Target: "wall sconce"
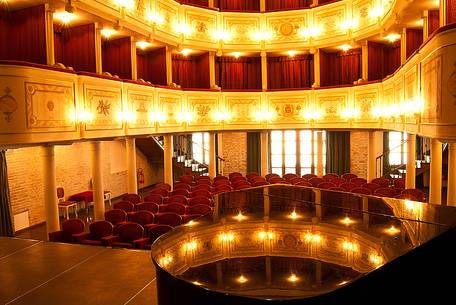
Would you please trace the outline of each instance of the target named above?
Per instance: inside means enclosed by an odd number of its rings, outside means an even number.
[[[358,245],[352,242],[346,241],[344,241],[342,245],[342,247],[344,250],[356,252],[358,249]]]
[[[118,31],[114,29],[110,28],[104,28],[100,30],[100,34],[106,39],[109,39],[114,35],[118,33]]]
[[[379,21],[384,14],[384,10],[382,6],[374,6],[369,12],[369,17],[372,19],[377,19]]]
[[[230,242],[234,240],[234,234],[231,232],[224,233],[226,232],[219,234],[219,240],[222,242],[228,241]]]
[[[231,40],[233,35],[234,34],[230,31],[221,30],[217,31],[214,31],[212,34],[212,35],[215,40],[222,42],[226,42],[225,43]]]
[[[88,123],[92,122],[95,118],[95,114],[87,110],[83,110],[78,112],[77,112],[76,116],[74,116],[77,121],[81,123]]]
[[[163,24],[165,20],[163,16],[157,12],[149,10],[147,11],[146,12],[145,17],[147,21],[155,25],[161,25]]]
[[[189,123],[193,121],[194,119],[194,114],[191,112],[179,112],[176,117],[178,122],[185,123]]]
[[[353,19],[348,19],[344,21],[340,24],[340,27],[345,31],[351,31],[355,29],[359,26],[359,20],[356,18],[351,18]]]
[[[255,112],[254,115],[255,120],[259,122],[265,122],[273,120],[275,116],[274,112],[268,111],[257,111],[259,112]]]
[[[398,40],[401,39],[401,35],[396,33],[390,33],[389,35],[385,36],[385,40],[386,39],[391,43],[393,43]]]
[[[305,234],[305,240],[308,242],[312,242],[319,243],[321,240],[321,236],[318,234],[313,234],[309,232]]]
[[[299,33],[303,38],[308,39],[315,38],[321,35],[323,31],[321,27],[319,26],[314,26],[312,27],[302,28],[299,32]]]
[[[380,267],[378,266],[382,265],[383,261],[383,257],[375,253],[371,253],[373,254],[370,254],[369,258],[370,262],[374,264],[376,267]]]
[[[59,11],[61,12],[56,12],[53,14],[53,18],[57,20],[63,24],[63,25],[67,25],[76,19],[76,15],[72,12],[66,11]]]
[[[124,111],[126,112],[120,111],[117,114],[117,120],[121,122],[123,122],[130,123],[136,121],[137,117],[136,113],[129,111]]]
[[[274,235],[275,234],[271,231],[259,231],[257,235],[259,239],[263,240],[268,239],[270,240],[273,239]]]
[[[114,3],[120,7],[121,8],[129,10],[134,9],[135,5],[135,1],[133,0],[114,0]]]
[[[154,112],[150,112],[149,115],[149,122],[152,123],[158,122],[159,123],[165,122],[167,120],[167,116],[165,113],[158,111]]]
[[[348,120],[352,120],[360,117],[360,110],[357,108],[353,108],[349,107],[344,109],[341,111],[341,117]]]
[[[273,33],[270,31],[262,31],[256,30],[258,31],[252,31],[251,34],[251,39],[255,41],[264,41],[271,40],[273,36]]]
[[[194,239],[193,241],[187,242],[184,244],[184,248],[185,252],[189,252],[195,250],[196,250],[197,246],[197,243]]]
[[[213,113],[213,119],[218,122],[227,121],[229,121],[232,117],[231,113],[226,111],[217,111]]]
[[[305,121],[316,121],[320,119],[323,115],[321,110],[317,109],[307,109],[302,112],[301,115]]]
[[[176,33],[177,33],[183,36],[184,37],[191,35],[192,31],[193,32],[191,27],[187,24],[183,22],[178,22],[180,23],[176,23],[174,27]]]

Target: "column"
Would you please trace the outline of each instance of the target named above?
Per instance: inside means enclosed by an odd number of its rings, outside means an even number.
[[[171,135],[165,135],[164,138],[164,182],[169,184],[169,185],[173,186],[173,136]]]
[[[447,205],[450,206],[456,206],[456,143],[449,143],[448,146],[448,168],[447,191]]]
[[[215,52],[211,51],[209,53],[209,72],[210,88],[215,88],[216,84],[215,69]]]
[[[321,203],[321,190],[319,189],[314,189],[315,201],[316,216],[321,222],[323,211]]]
[[[415,188],[416,168],[416,135],[414,134],[408,134],[407,137],[407,153],[406,174],[406,188]]]
[[[431,153],[430,176],[429,199],[429,203],[436,204],[441,204],[442,172],[442,143],[436,139],[432,139],[431,146]]]
[[[376,135],[375,131],[369,131],[368,148],[368,165],[367,172],[368,170],[367,176],[367,180],[370,181],[375,178],[376,178]]]
[[[439,23],[440,27],[447,25],[447,0],[440,0],[439,11]]]
[[[266,4],[265,2],[267,1],[263,0],[260,0],[260,12],[265,12],[266,10]]]
[[[131,55],[131,70],[132,80],[137,80],[137,60],[136,47],[136,43],[133,37],[130,37],[131,43],[130,41]]]
[[[102,142],[97,141],[92,143],[92,172],[93,194],[94,212],[94,216],[95,220],[104,220],[104,214],[105,210],[104,199],[103,176],[102,165],[103,165],[102,154]]]
[[[260,143],[261,153],[260,151],[261,158],[261,172],[260,174],[265,177],[268,173],[269,169],[268,159],[269,161],[268,150],[268,140],[269,136],[268,131],[262,131],[260,134]]]
[[[426,41],[429,35],[429,12],[428,10],[424,10],[423,15],[423,41]]]
[[[215,146],[216,142],[215,140],[216,134],[210,131],[209,136],[209,162],[208,166],[209,176],[213,179],[216,175],[217,160],[216,155],[216,148]]]
[[[323,133],[322,131],[318,131],[317,133],[316,131],[317,141],[317,147],[316,152],[317,156],[316,175],[321,177],[322,175],[323,177]]]
[[[166,74],[167,84],[169,85],[173,82],[172,73],[172,58],[171,47],[167,46],[166,47],[166,55],[165,59],[166,65]]]
[[[208,0],[208,7],[211,8],[215,8],[214,0]]]
[[[96,72],[97,74],[101,74],[103,73],[102,62],[102,42],[101,29],[98,25],[98,23],[95,23],[95,56]]]
[[[368,81],[368,44],[367,40],[362,42],[362,78],[364,81]]]
[[[268,85],[267,84],[267,54],[265,51],[261,51],[261,64],[262,82],[262,88],[263,90],[267,90]]]
[[[314,85],[313,83],[312,87],[320,87],[321,82],[320,81],[321,77],[320,76],[320,50],[318,49],[316,50],[315,50],[313,54],[314,56]]]
[[[59,219],[58,203],[56,187],[56,171],[55,166],[54,147],[53,145],[43,146],[43,167],[44,189],[44,201],[46,221],[46,225],[47,233],[54,232],[60,230]]]
[[[406,40],[407,42],[406,35],[406,28],[403,28],[402,34],[401,37],[401,45],[400,49],[401,53],[401,65],[402,65],[406,62],[407,58],[406,47]]]
[[[318,6],[319,2],[318,4],[318,0],[312,0],[312,5],[311,3],[310,7],[314,7]]]
[[[53,11],[49,6],[49,4],[45,4],[45,26],[46,48],[46,59],[47,65],[51,65],[51,66],[55,64],[54,43],[54,37],[53,16]]]
[[[126,141],[126,156],[127,160],[128,190],[127,188],[128,193],[133,194],[137,194],[138,192],[137,185],[136,162],[136,151],[135,138],[127,138]]]

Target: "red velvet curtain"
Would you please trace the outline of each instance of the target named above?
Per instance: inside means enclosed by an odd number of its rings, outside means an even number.
[[[203,6],[208,6],[208,0],[178,0],[179,3],[184,4],[194,5]]]
[[[447,9],[447,24],[454,23],[456,22],[456,0],[448,0],[446,1]]]
[[[157,85],[167,85],[166,70],[166,48],[161,48],[159,49],[150,51],[146,51],[137,50],[137,71],[138,79],[143,79]]]
[[[362,72],[361,49],[353,49],[346,52],[339,52],[338,57],[339,55],[340,61],[340,84],[353,84],[353,82],[361,78]]]
[[[439,10],[431,10],[429,11],[428,20],[429,25],[428,30],[428,36],[429,36],[435,31],[439,28]]]
[[[420,47],[423,41],[423,30],[421,29],[407,29],[406,32],[406,55],[407,59]]]
[[[123,79],[132,79],[131,54],[131,41],[130,37],[113,40],[109,40],[103,43],[102,48],[102,64],[103,72],[108,72],[112,74],[112,75],[116,75]]]
[[[59,28],[54,33],[54,41],[55,61],[71,67],[76,71],[96,72],[95,51],[95,24],[88,24],[69,28]]]
[[[173,82],[179,85],[183,88],[209,88],[209,53],[204,54],[199,56],[189,56],[185,57],[181,55],[175,54],[172,59],[172,64]]]
[[[285,10],[296,9],[308,8],[312,3],[312,1],[308,0],[266,0],[266,10],[269,11]]]
[[[233,57],[218,57],[216,61],[216,83],[223,89],[262,89],[261,66],[261,57],[245,57],[237,59]]]
[[[394,73],[401,65],[401,45],[400,41],[397,41],[393,43],[384,48],[384,56],[385,62],[384,66],[385,68],[384,73],[385,73],[384,77],[385,77]]]
[[[334,2],[341,1],[339,0],[318,0],[318,5],[320,5]]]
[[[260,0],[218,0],[218,6],[221,10],[236,11],[259,11],[260,9]]]
[[[379,80],[384,78],[385,74],[385,54],[384,45],[380,43],[372,42],[368,42],[368,80]]]
[[[337,56],[337,52],[331,53],[327,53],[321,50],[320,51],[320,86],[332,86],[340,84],[340,70],[339,57]]]
[[[268,57],[268,88],[271,89],[294,88],[310,88],[314,81],[314,68],[313,55],[303,55],[291,58],[287,56],[277,57]]]
[[[0,35],[0,42],[2,42],[0,49],[4,49],[0,53],[2,59],[26,61],[34,63],[47,64],[46,48],[45,25],[45,6],[43,5],[21,9],[16,11],[8,12],[0,16],[0,29],[2,33]]]

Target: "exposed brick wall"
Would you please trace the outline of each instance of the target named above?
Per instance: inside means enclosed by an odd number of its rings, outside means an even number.
[[[226,133],[222,133],[218,136],[220,136],[222,140],[222,150],[221,155],[225,160],[223,168],[223,173],[226,175],[232,172],[239,172],[245,175],[247,170],[247,132],[228,132]]]
[[[350,131],[350,172],[357,175],[362,178],[367,178],[368,165],[369,133],[368,131]]]
[[[43,152],[41,146],[7,150],[7,161],[9,185],[10,189],[13,215],[29,210],[30,225],[34,225],[45,221],[44,206],[43,173]],[[64,187],[66,196],[90,189],[91,171],[91,154],[92,146],[90,142],[82,142],[69,145],[55,146],[56,178],[56,185]],[[102,151],[104,188],[112,192],[113,198],[127,192],[127,170],[111,173],[110,142],[102,142]],[[144,187],[163,180],[162,175],[162,169],[150,164],[146,157],[140,151],[136,151],[137,168],[143,168],[145,176],[145,183],[139,186]],[[125,147],[125,142],[121,140],[113,144]]]

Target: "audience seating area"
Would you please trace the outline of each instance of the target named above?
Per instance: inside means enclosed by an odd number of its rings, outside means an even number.
[[[307,174],[300,177],[295,174],[286,174],[281,177],[276,174],[269,174],[264,177],[254,173],[250,173],[245,176],[235,171],[227,176],[217,176],[212,180],[207,176],[194,177],[189,175],[181,176],[172,188],[168,183],[157,183],[143,198],[136,194],[127,194],[121,197],[121,201],[114,203],[113,209],[105,212],[105,220],[93,222],[89,226],[89,232],[85,232],[84,223],[81,219],[70,219],[63,222],[61,231],[53,232],[49,234],[50,241],[142,249],[148,249],[156,238],[175,227],[186,223],[195,218],[212,213],[213,205],[213,195],[225,192],[272,184],[286,184],[324,189],[328,190],[396,198],[417,201],[425,201],[424,192],[418,189],[405,189],[405,179],[398,179],[376,178],[369,182],[365,179],[350,173],[339,175],[331,173],[320,177],[313,174]]]

